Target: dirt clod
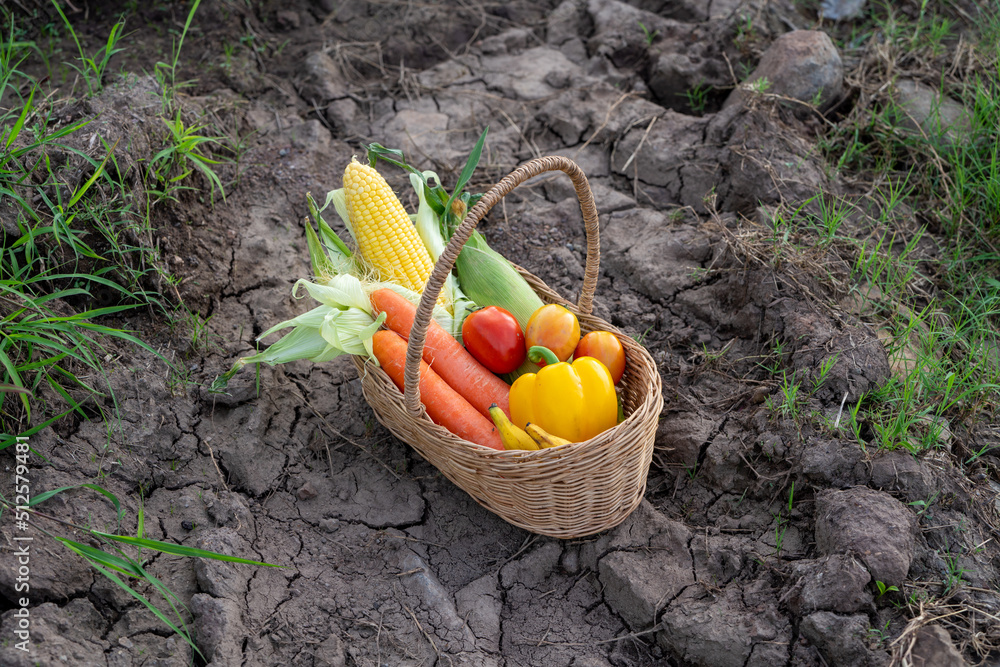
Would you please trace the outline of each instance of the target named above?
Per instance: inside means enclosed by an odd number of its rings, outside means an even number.
[[[916,520],[912,512],[901,503],[887,494],[864,487],[854,487],[849,489],[821,491],[816,497],[816,546],[822,554],[852,554],[863,562],[874,579],[888,585],[900,586],[907,575],[913,555],[916,527]]]

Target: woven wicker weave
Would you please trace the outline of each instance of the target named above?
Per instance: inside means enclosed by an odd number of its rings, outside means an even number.
[[[574,538],[593,534],[620,524],[637,506],[643,497],[662,400],[661,380],[655,363],[643,347],[608,323],[590,314],[599,266],[599,231],[597,213],[590,187],[582,170],[568,158],[552,156],[529,161],[507,176],[482,197],[455,232],[432,272],[417,312],[408,345],[404,395],[381,369],[354,356],[365,396],[380,422],[482,505],[510,523],[536,533],[561,538]],[[622,423],[585,442],[534,451],[497,451],[465,441],[432,422],[419,402],[419,365],[431,313],[444,282],[465,242],[488,211],[516,186],[543,172],[561,170],[572,178],[583,212],[588,242],[587,264],[579,302],[575,307],[545,285],[540,279],[517,266],[518,270],[544,302],[564,304],[578,315],[582,331],[604,330],[615,333],[625,348],[627,363],[620,385],[626,418]]]

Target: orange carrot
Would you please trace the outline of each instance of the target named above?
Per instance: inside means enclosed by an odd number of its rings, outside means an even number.
[[[478,410],[485,418],[489,419],[489,408],[494,402],[509,416],[509,386],[479,362],[453,337],[432,319],[428,330],[422,357],[444,380]],[[387,316],[385,325],[407,340],[415,317],[416,307],[403,297],[390,289],[379,289],[370,294],[373,307],[378,313],[385,312]]]
[[[498,450],[505,450],[494,423],[480,415],[474,407],[432,370],[426,362],[421,361],[419,389],[420,399],[432,420],[465,440]],[[374,354],[383,368],[400,390],[404,391],[404,377],[406,361],[407,342],[393,331],[381,330],[374,334],[372,341]]]

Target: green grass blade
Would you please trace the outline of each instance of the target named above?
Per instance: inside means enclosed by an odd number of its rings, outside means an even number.
[[[102,494],[110,500],[116,509],[119,523],[124,516],[124,512],[118,499],[113,493],[95,484],[87,483],[80,484],[66,486],[55,489],[33,496],[29,501],[28,506],[35,506],[62,492],[78,488],[87,488]]]
[[[28,398],[32,394],[25,389],[23,381],[9,356],[0,348],[0,363],[7,372],[9,381],[24,391],[17,393],[26,412],[29,421],[31,417],[31,410]]]
[[[125,575],[136,578],[145,579],[142,569],[137,568],[135,564],[124,558],[108,553],[96,548],[62,537],[53,535],[53,538],[80,555],[93,562],[97,562],[103,566]]]
[[[272,567],[285,567],[277,565],[235,557],[191,547],[153,540],[124,536],[113,535],[94,530],[90,531],[99,536],[108,539],[158,551],[169,554],[190,557],[209,558],[215,560],[254,565]]]
[[[66,207],[67,211],[73,207],[79,200],[90,188],[97,179],[103,174],[105,165],[112,154],[114,149],[117,145],[117,140],[93,174],[80,189],[75,192]]]
[[[12,127],[5,143],[5,148],[8,149],[18,136],[32,107],[32,103],[36,88],[33,87],[28,99],[25,103],[20,115]]]
[[[65,544],[71,541],[60,538],[56,538],[67,546],[71,550],[84,557],[98,571],[148,608],[156,617],[174,632],[184,638],[194,651],[204,658],[201,652],[191,639],[189,633],[179,628],[174,624],[152,603],[119,578],[114,572],[106,568],[103,564],[103,559],[90,557],[82,550],[74,547],[86,547],[80,543]],[[104,552],[98,552],[106,556]]]

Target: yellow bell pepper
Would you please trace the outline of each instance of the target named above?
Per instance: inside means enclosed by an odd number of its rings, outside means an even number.
[[[610,372],[600,361],[591,357],[582,357],[571,362],[560,362],[553,352],[544,347],[533,346],[527,356],[536,363],[544,358],[547,364],[536,373],[523,374],[513,384],[510,391],[510,406],[512,422],[524,429],[528,422],[537,424],[550,434],[575,442],[586,441],[618,423],[617,398]]]

